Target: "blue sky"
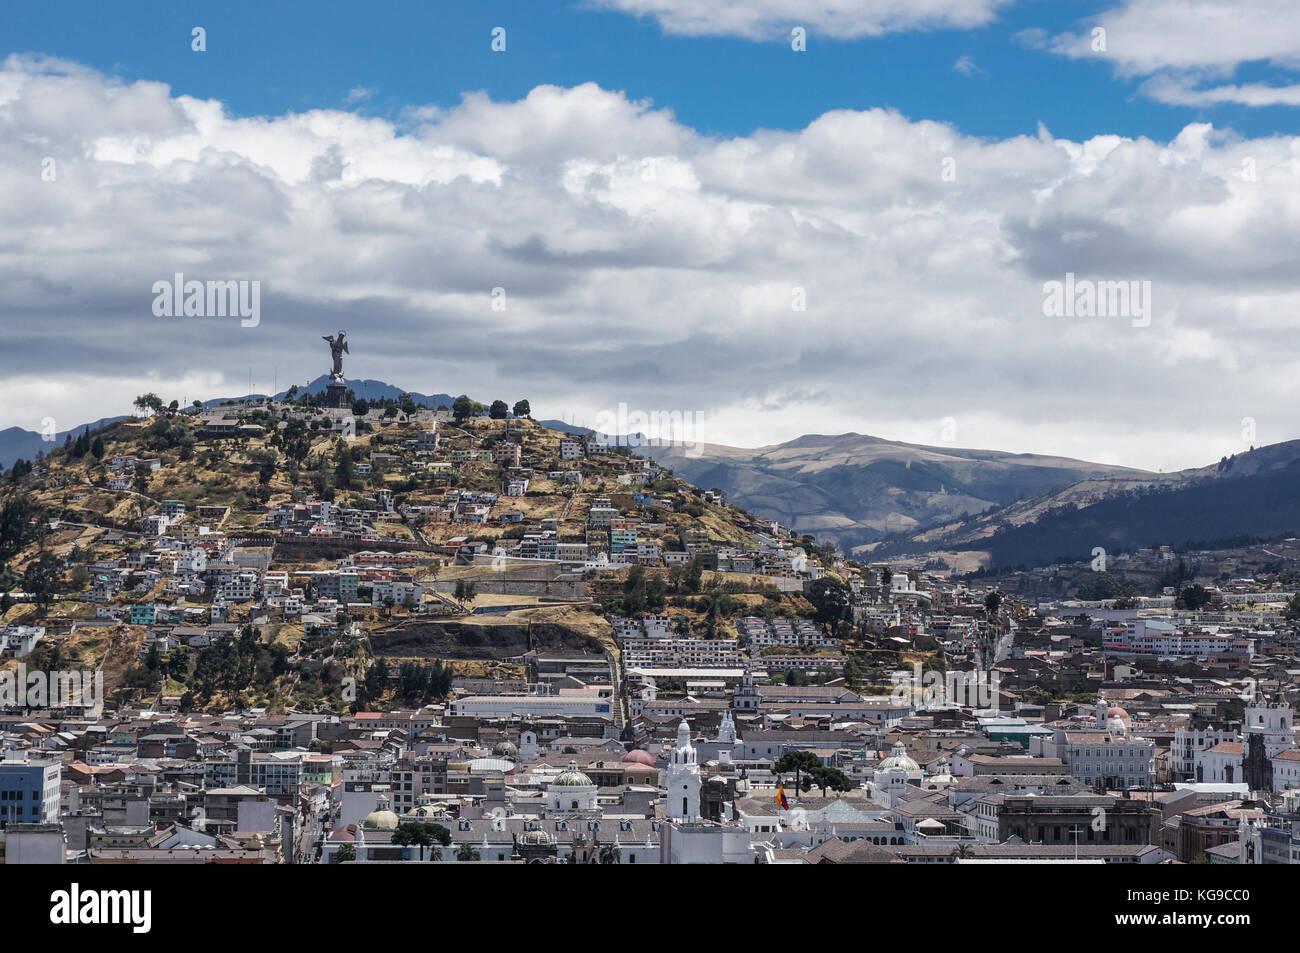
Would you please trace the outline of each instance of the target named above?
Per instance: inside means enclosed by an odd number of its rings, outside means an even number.
[[[55,5],[10,3],[0,8],[0,32],[5,53],[44,53],[72,60],[126,80],[149,79],[170,83],[174,93],[221,100],[235,116],[277,115],[343,105],[369,115],[394,117],[410,105],[454,106],[465,91],[485,90],[494,100],[517,100],[537,84],[576,85],[588,81],[672,109],[680,121],[708,135],[745,135],[759,128],[798,129],[832,108],[892,107],[910,118],[948,121],[969,135],[1001,138],[1034,132],[1041,121],[1057,136],[1079,140],[1106,133],[1168,140],[1189,122],[1208,121],[1253,136],[1292,132],[1296,124],[1295,107],[1171,106],[1138,94],[1142,77],[1118,78],[1110,63],[1065,58],[1027,43],[1020,34],[1036,29],[1059,35],[1113,5],[1069,0],[1021,0],[1001,9],[991,25],[976,28],[908,31],[848,40],[812,32],[807,53],[795,55],[785,42],[718,36],[670,35],[653,19],[561,0],[455,3],[330,1],[298,5],[249,0],[180,4],[167,0],[144,0],[125,7],[86,0]],[[1247,62],[1236,74],[1241,81],[1278,79],[1275,68]],[[507,54],[490,51],[490,30],[498,25],[507,29]],[[192,27],[207,29],[207,53],[190,51]],[[952,68],[964,56],[977,67],[968,76]],[[347,101],[353,89],[370,90],[368,99]]]

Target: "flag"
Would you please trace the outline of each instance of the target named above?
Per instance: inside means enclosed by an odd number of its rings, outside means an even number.
[[[789,810],[790,805],[784,791],[783,784],[779,788],[774,801],[781,806],[785,810]]]

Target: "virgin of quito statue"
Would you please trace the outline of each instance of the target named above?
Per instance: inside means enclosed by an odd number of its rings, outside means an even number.
[[[332,357],[332,367],[327,388],[327,406],[333,408],[340,408],[346,405],[346,387],[342,367],[342,354],[351,352],[345,338],[346,331],[340,330],[336,336],[330,335],[322,336],[322,339],[329,343]]]

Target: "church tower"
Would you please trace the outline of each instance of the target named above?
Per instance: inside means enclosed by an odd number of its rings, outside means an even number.
[[[724,711],[719,728],[717,738],[718,743],[724,745],[734,745],[737,739],[735,725],[731,715],[730,711]]]
[[[1245,706],[1242,732],[1244,741],[1248,746],[1252,735],[1262,736],[1265,756],[1270,760],[1281,752],[1294,748],[1293,721],[1293,711],[1285,701],[1273,702],[1262,695]]]
[[[759,709],[760,698],[758,690],[754,682],[752,669],[746,668],[740,685],[736,687],[733,696],[733,706],[738,712],[757,713]]]
[[[701,782],[696,749],[692,746],[689,722],[684,717],[679,724],[676,743],[671,752],[666,771],[666,817],[676,821],[696,821],[700,815],[700,794]]]
[[[536,732],[531,730],[523,730],[520,736],[520,743],[518,747],[518,762],[525,763],[535,761],[539,758],[539,747]]]

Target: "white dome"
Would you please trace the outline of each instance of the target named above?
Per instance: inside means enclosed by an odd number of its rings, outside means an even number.
[[[908,755],[903,744],[899,742],[892,747],[891,755],[880,762],[877,770],[884,771],[895,768],[900,768],[905,771],[912,772],[921,770],[919,764]]]
[[[587,787],[594,786],[593,781],[584,773],[579,770],[576,761],[570,761],[566,770],[558,775],[552,783],[551,787]]]

